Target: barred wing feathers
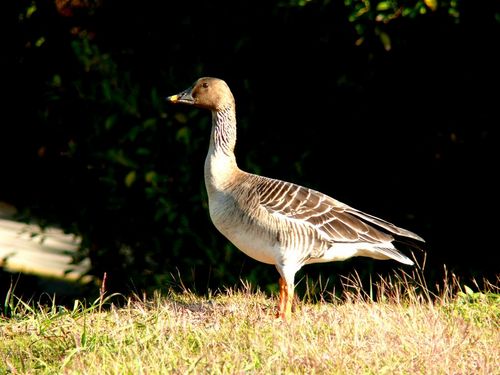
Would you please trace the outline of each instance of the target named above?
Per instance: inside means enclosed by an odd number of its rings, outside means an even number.
[[[309,224],[319,231],[327,238],[334,242],[352,243],[359,242],[366,242],[375,244],[391,242],[394,238],[391,234],[410,238],[421,241],[425,241],[421,237],[411,232],[386,221],[353,208],[317,191],[288,182],[259,176],[261,180],[257,187],[260,198],[260,204],[267,209],[269,213],[282,216],[288,219],[297,220]]]

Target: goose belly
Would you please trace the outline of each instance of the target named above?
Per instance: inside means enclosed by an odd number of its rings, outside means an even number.
[[[226,206],[212,202],[209,206],[211,219],[216,228],[231,242],[241,251],[252,258],[264,263],[271,264],[276,264],[277,259],[279,259],[280,250],[278,241],[272,239],[272,235],[262,226],[250,221],[247,216],[238,209],[231,205],[233,209],[230,209]]]
[[[269,264],[276,264],[279,252],[277,245],[272,245],[261,237],[255,234],[251,231],[246,231],[242,228],[239,230],[230,230],[218,228],[221,233],[241,251],[250,257],[258,261]]]

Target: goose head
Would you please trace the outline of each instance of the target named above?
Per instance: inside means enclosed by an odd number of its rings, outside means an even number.
[[[199,79],[189,88],[175,95],[167,97],[166,100],[172,103],[180,103],[214,111],[220,111],[229,107],[234,107],[234,98],[227,84],[221,79],[210,77],[204,77]]]

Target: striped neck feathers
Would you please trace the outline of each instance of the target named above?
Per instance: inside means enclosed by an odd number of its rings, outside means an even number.
[[[212,127],[209,152],[211,152],[215,155],[223,154],[223,155],[234,158],[234,150],[236,142],[236,120],[234,106],[228,106],[223,109],[218,111],[212,111]]]

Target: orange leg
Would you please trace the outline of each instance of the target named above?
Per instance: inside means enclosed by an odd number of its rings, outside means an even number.
[[[277,318],[283,318],[286,302],[286,296],[287,292],[286,283],[284,279],[280,277],[279,282],[279,296],[278,311]]]
[[[286,281],[280,277],[279,282],[280,291],[279,289],[279,309],[277,317],[285,321],[290,321],[291,317],[294,292],[294,285],[287,285]]]

